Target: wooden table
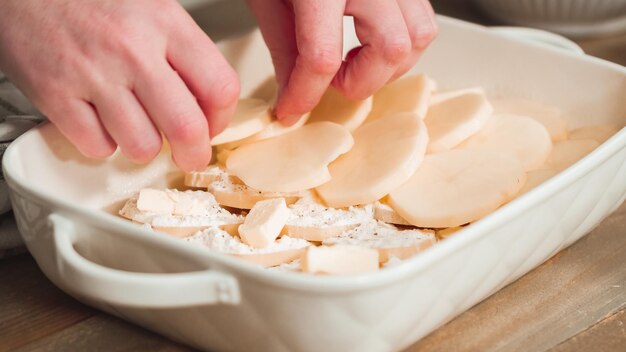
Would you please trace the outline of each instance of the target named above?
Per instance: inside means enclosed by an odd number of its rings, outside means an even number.
[[[490,350],[513,351],[626,351],[626,202],[590,234],[517,281],[506,287],[407,349],[409,351],[481,351]],[[39,270],[34,261],[27,253],[0,259],[0,351],[192,351],[187,348],[125,321],[82,305],[53,286]],[[626,35],[616,37],[578,42],[589,53],[626,65]],[[490,23],[471,9],[464,1],[433,1],[438,12],[482,23]],[[217,12],[214,7],[198,9],[194,14],[196,19],[216,37],[221,33],[211,26],[228,27],[231,22],[211,15]],[[235,5],[242,12],[243,6]]]

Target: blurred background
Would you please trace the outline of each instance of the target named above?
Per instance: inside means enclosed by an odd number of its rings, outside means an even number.
[[[571,39],[588,54],[626,65],[626,0],[430,0],[437,13],[489,26],[523,26],[546,30],[563,35]],[[255,26],[254,20],[247,9],[244,0],[179,0],[190,12],[206,31],[216,40],[248,30]]]

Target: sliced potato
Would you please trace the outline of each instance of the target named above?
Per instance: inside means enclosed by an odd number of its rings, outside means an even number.
[[[185,186],[199,188],[206,188],[212,183],[219,180],[224,179],[229,179],[230,182],[234,184],[241,184],[242,182],[235,177],[228,174],[224,169],[219,166],[215,165],[209,165],[203,170],[199,171],[195,171],[189,172],[185,174],[184,183]]]
[[[342,125],[352,132],[364,122],[371,110],[373,98],[369,97],[363,100],[350,100],[343,96],[339,91],[330,86],[318,104],[311,113],[308,123],[323,121],[330,121]]]
[[[320,197],[331,207],[343,207],[371,203],[381,198],[405,182],[415,171],[423,159],[428,141],[428,135],[423,122],[416,113],[400,113],[370,122],[357,129],[354,133],[354,147],[330,165],[331,180],[316,189]]]
[[[262,131],[271,121],[271,116],[268,103],[260,99],[241,99],[238,103],[236,110],[228,126],[223,132],[216,136],[211,141],[211,145],[219,145],[243,139]]]
[[[551,139],[545,127],[533,119],[525,116],[508,114],[495,114],[487,123],[483,129],[459,145],[457,149],[480,150],[486,150],[509,153],[521,161],[527,171],[533,170],[541,167],[548,157],[552,148],[552,144]]]
[[[485,92],[483,88],[479,86],[474,87],[459,89],[433,93],[430,98],[429,104],[434,105],[446,100],[462,95],[473,93],[485,95]]]
[[[481,219],[515,196],[524,184],[526,177],[522,164],[508,154],[482,150],[452,150],[435,154],[427,155],[415,174],[404,184],[389,194],[388,202],[401,216],[415,226],[431,228],[442,228],[458,226]]]
[[[582,127],[571,131],[569,135],[569,139],[573,140],[584,139],[591,139],[595,140],[600,143],[604,142],[618,132],[620,128],[614,125],[598,125],[592,126]]]
[[[545,164],[545,168],[550,168],[557,171],[561,171],[572,165],[598,147],[600,143],[592,139],[579,139],[575,140],[567,140],[556,143]]]
[[[290,126],[286,126],[281,122],[275,119],[270,123],[261,131],[253,135],[243,139],[224,144],[223,147],[228,149],[233,150],[243,145],[279,136],[281,135],[295,130],[306,124],[311,114],[305,114],[294,124]]]
[[[568,135],[567,124],[561,112],[558,108],[533,101],[525,99],[515,98],[500,98],[492,100],[492,104],[496,113],[500,113],[521,115],[530,117],[543,125],[550,135],[551,139],[555,142],[561,141],[566,139]]]
[[[412,225],[403,218],[392,208],[388,204],[378,201],[373,204],[373,215],[375,220],[381,221],[385,223],[397,225]]]
[[[390,225],[374,220],[370,220],[336,237],[331,237],[321,242],[325,245],[348,245],[357,246],[375,249],[379,251],[379,259],[381,263],[385,263],[393,257],[400,259],[405,259],[433,245],[437,241],[433,232],[415,229],[402,230]]]
[[[429,136],[428,153],[434,153],[444,151],[451,149],[481,130],[491,116],[493,109],[484,94],[474,92],[470,92],[452,97],[430,106],[424,120]]]
[[[549,179],[558,174],[558,171],[551,169],[537,169],[539,170],[534,170],[527,173],[527,177],[526,181],[524,185],[517,196],[520,196],[528,192]]]
[[[247,185],[260,191],[279,192],[295,192],[316,187],[330,180],[331,176],[328,169],[328,164],[351,149],[354,141],[350,133],[345,127],[329,122],[317,122],[302,127],[293,131],[274,138],[244,145],[233,151],[228,158],[226,165],[229,172],[238,177]]]
[[[384,117],[393,115],[400,112],[412,112],[417,114],[421,118],[425,117],[431,94],[434,89],[434,82],[425,75],[421,74],[419,75],[413,75],[401,78],[383,87],[374,94],[372,109],[366,120],[371,121]]]

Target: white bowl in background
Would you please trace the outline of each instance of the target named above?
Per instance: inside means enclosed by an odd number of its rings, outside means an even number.
[[[568,36],[577,38],[591,36],[597,36],[626,31],[626,0],[473,0],[477,7],[490,17],[508,24],[520,25],[541,28]]]

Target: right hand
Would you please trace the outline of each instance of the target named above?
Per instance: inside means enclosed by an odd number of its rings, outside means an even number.
[[[225,128],[236,106],[239,95],[239,83],[236,75],[214,44],[175,0],[119,0],[75,1],[3,0],[0,13],[0,68],[86,157],[102,158],[112,155],[118,145],[124,155],[135,162],[144,163],[155,157],[162,147],[161,130],[170,143],[173,158],[180,168],[187,171],[207,166],[211,157],[210,138]]]

